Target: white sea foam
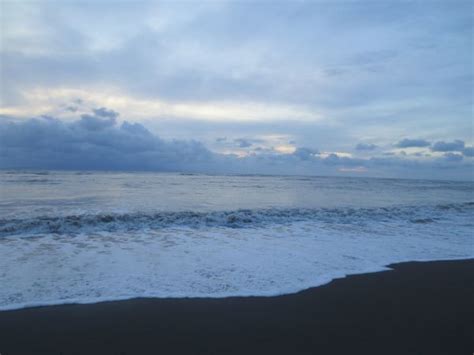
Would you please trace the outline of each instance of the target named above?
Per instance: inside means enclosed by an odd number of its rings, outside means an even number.
[[[471,214],[446,211],[446,216],[431,223],[417,223],[405,218],[350,220],[340,217],[338,223],[311,219],[286,223],[272,223],[246,228],[230,228],[219,225],[196,228],[189,226],[172,226],[156,229],[145,227],[137,230],[101,231],[73,234],[17,235],[0,237],[0,310],[6,310],[32,306],[71,303],[86,303],[142,297],[196,297],[269,296],[290,293],[329,282],[333,279],[352,274],[384,270],[387,264],[404,261],[470,258],[474,257]]]

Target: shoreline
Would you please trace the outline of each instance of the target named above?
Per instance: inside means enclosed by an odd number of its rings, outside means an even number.
[[[289,290],[275,293],[271,292],[267,294],[248,294],[208,296],[168,296],[154,295],[132,296],[121,296],[110,298],[71,299],[64,302],[58,300],[41,303],[17,304],[13,304],[3,308],[0,307],[0,314],[4,312],[16,311],[30,309],[48,307],[64,306],[85,305],[131,301],[136,300],[153,300],[157,299],[168,300],[195,300],[218,299],[239,298],[243,299],[248,298],[267,298],[288,296],[325,286],[335,281],[358,275],[366,275],[376,273],[392,271],[399,265],[410,263],[444,262],[449,261],[465,261],[474,260],[474,258],[458,257],[445,259],[417,259],[408,261],[396,262],[381,266],[377,269],[368,269],[347,274],[329,277],[327,280],[321,283],[296,290]]]
[[[256,296],[213,298],[141,298],[85,304],[70,304],[32,307],[0,312],[0,351],[1,355],[28,354],[227,354],[348,354],[471,354],[474,349],[474,259],[467,260],[415,261],[387,265],[390,270],[351,275],[295,293],[276,296]]]

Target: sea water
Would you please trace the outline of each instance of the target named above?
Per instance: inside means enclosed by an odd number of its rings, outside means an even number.
[[[269,296],[295,292],[352,274],[386,270],[388,264],[405,261],[474,258],[474,183],[464,182],[361,178],[282,176],[224,176],[154,173],[18,171],[0,171],[0,311],[31,306],[71,303],[85,303],[141,297],[198,297]]]

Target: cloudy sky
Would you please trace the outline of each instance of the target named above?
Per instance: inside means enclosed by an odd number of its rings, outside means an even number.
[[[473,3],[469,1],[407,1],[391,0],[369,1],[242,1],[134,2],[105,0],[101,1],[1,1],[0,27],[0,168],[18,168],[184,170],[203,172],[317,174],[456,179],[472,179],[474,166],[473,135]]]

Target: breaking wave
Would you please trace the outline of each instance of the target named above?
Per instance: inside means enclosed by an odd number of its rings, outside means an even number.
[[[214,227],[241,228],[255,228],[264,227],[270,224],[287,224],[295,222],[312,220],[317,222],[347,224],[353,223],[362,224],[376,221],[380,222],[396,220],[406,223],[415,223],[420,224],[433,223],[448,218],[450,214],[472,214],[474,210],[474,202],[443,204],[431,206],[400,206],[369,208],[330,208],[308,209],[303,208],[281,209],[266,209],[200,212],[184,211],[178,212],[134,213],[111,213],[85,214],[61,216],[48,216],[20,219],[0,219],[0,236],[7,236],[21,234],[74,234],[90,232],[111,231],[128,231],[146,229],[158,229],[175,226],[183,226],[191,228]]]

